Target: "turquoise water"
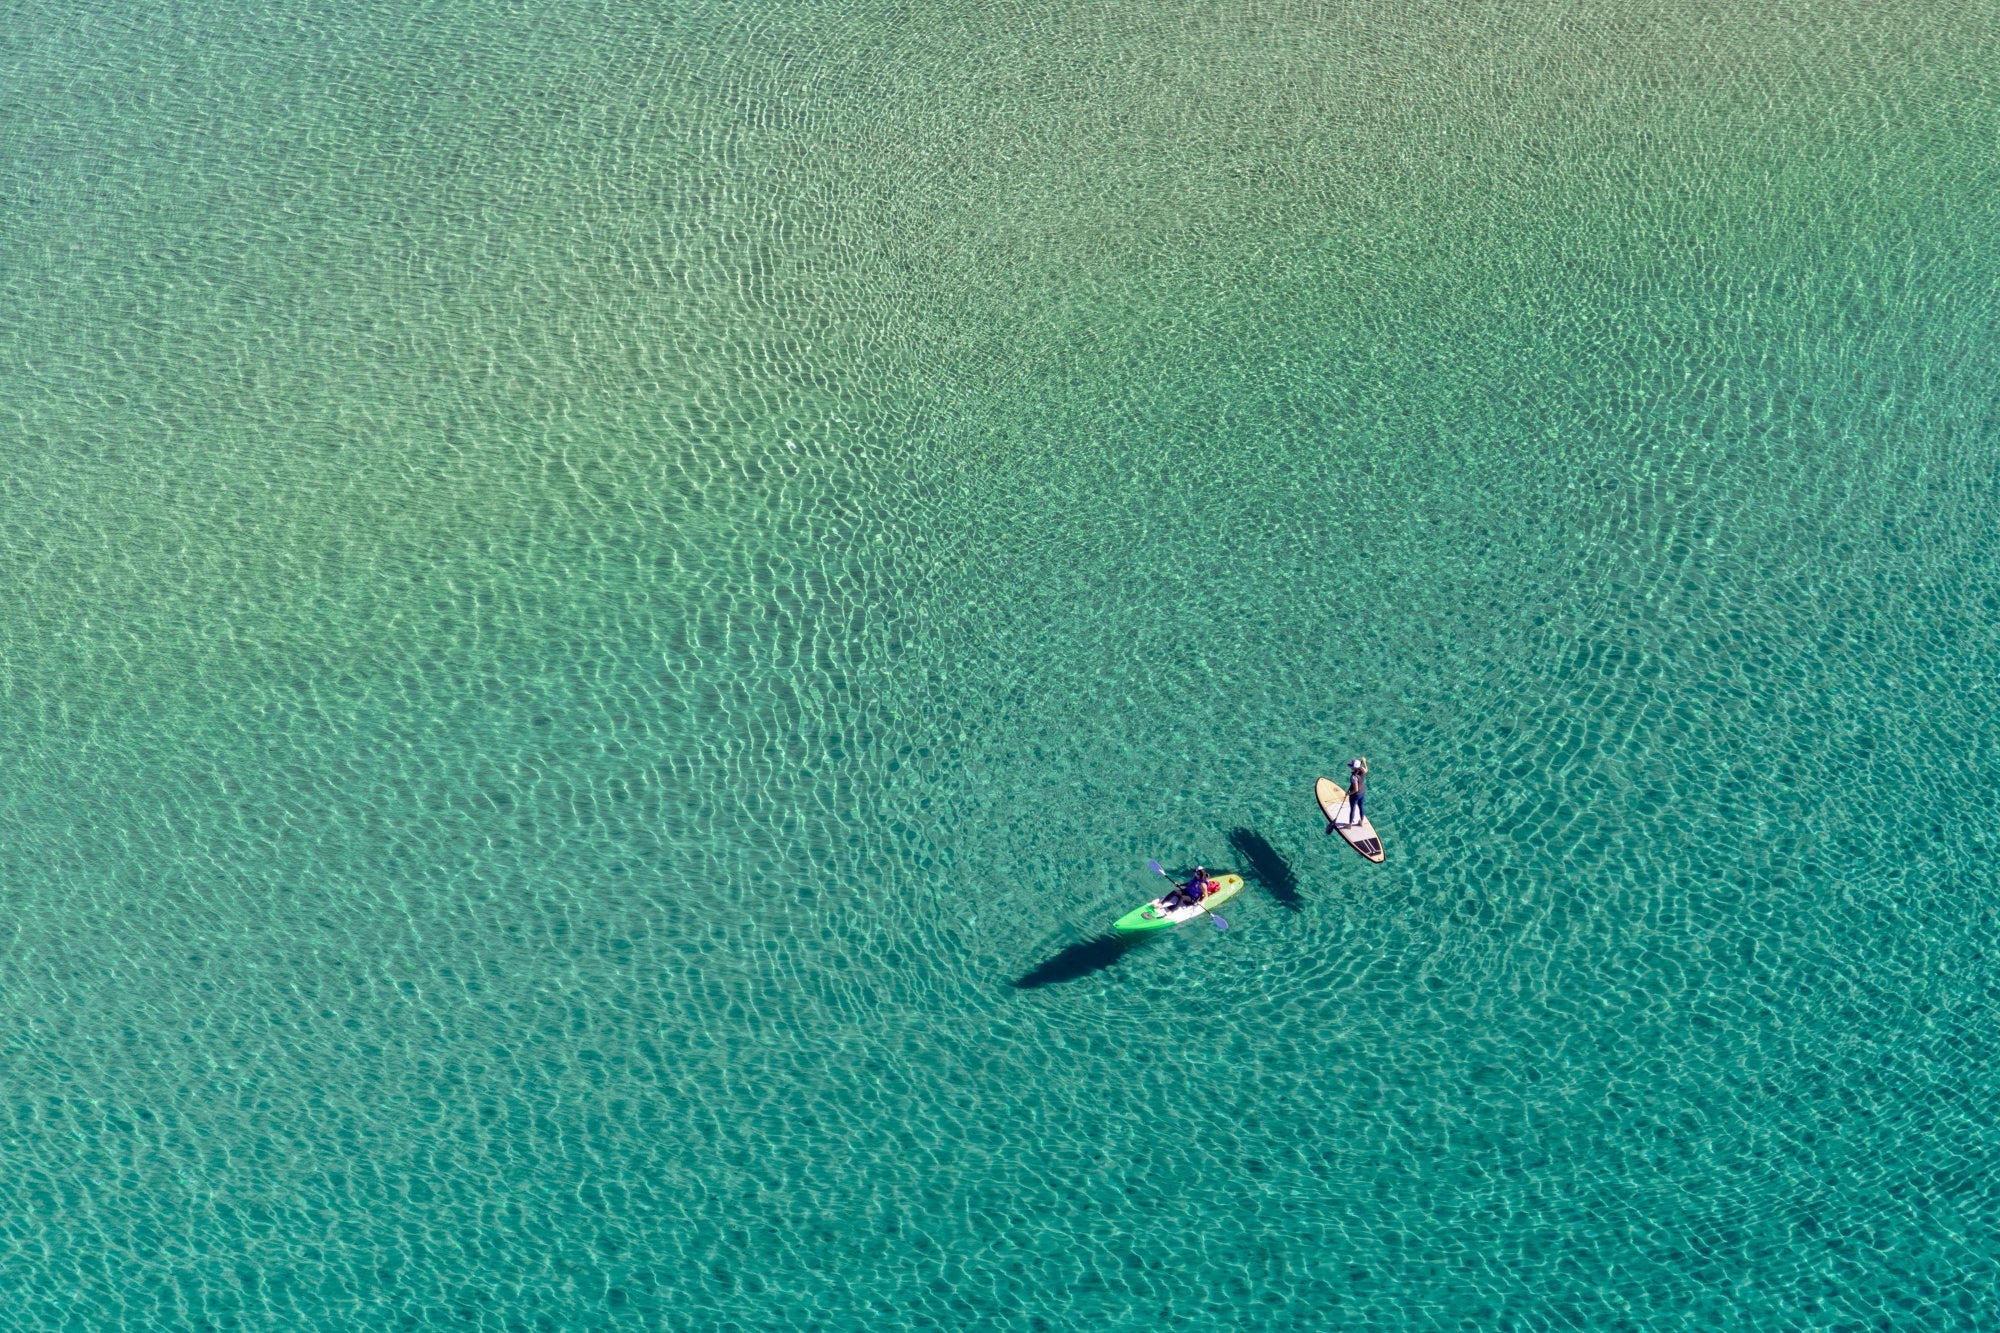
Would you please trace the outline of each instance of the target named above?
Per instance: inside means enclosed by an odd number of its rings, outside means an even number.
[[[30,2],[0,37],[0,499],[0,886],[0,1325],[28,1329],[1965,1329],[1991,1327],[2000,1274],[1993,779],[2000,770],[2000,173],[2000,12],[1987,4],[1146,4],[83,6]],[[1155,889],[1147,858],[1244,871],[1228,921],[1121,953],[1102,932]],[[1366,752],[1389,861],[1373,869],[1320,832],[1310,784]]]

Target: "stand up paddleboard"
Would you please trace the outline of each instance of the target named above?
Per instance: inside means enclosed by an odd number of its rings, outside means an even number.
[[[1203,914],[1229,900],[1243,888],[1244,880],[1240,875],[1230,874],[1213,877],[1216,887],[1198,904],[1168,909],[1164,896],[1119,918],[1113,925],[1114,931],[1125,934],[1169,929]]]
[[[1350,824],[1349,800],[1346,789],[1329,778],[1321,777],[1316,782],[1315,793],[1319,805],[1328,820],[1351,847],[1371,862],[1379,864],[1384,861],[1384,851],[1378,834],[1371,822],[1364,817],[1356,824]]]

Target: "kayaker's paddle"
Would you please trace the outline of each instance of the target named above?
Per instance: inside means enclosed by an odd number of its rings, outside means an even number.
[[[1210,909],[1207,914],[1218,931],[1226,931],[1229,927],[1227,921],[1214,911]],[[1155,859],[1148,862],[1149,867],[1157,874],[1167,878],[1172,882],[1176,882],[1170,874],[1163,869],[1158,861]]]

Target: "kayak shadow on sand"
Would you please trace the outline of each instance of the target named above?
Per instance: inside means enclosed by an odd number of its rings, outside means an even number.
[[[1080,979],[1110,967],[1137,942],[1137,938],[1112,935],[1103,935],[1090,940],[1069,945],[1052,957],[1011,983],[1017,989],[1029,989]]]
[[[1226,834],[1230,845],[1246,864],[1249,878],[1263,886],[1278,903],[1295,912],[1303,909],[1303,900],[1297,877],[1280,853],[1262,836],[1251,829],[1237,828]]]

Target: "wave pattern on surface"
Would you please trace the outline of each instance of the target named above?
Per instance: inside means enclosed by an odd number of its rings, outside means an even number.
[[[1991,692],[2000,685],[2000,295],[1995,14],[1989,5],[1641,6],[744,4],[273,8],[210,0],[147,10],[29,4],[6,35],[0,234],[0,527],[1,857],[10,909],[0,954],[2,1323],[35,1328],[1979,1328],[1997,1287],[1989,1111],[1996,1101]],[[1244,871],[1231,925],[1126,949],[1103,930],[1157,888],[1147,858]],[[1357,750],[1373,756],[1381,870],[1322,837],[1310,782]]]

